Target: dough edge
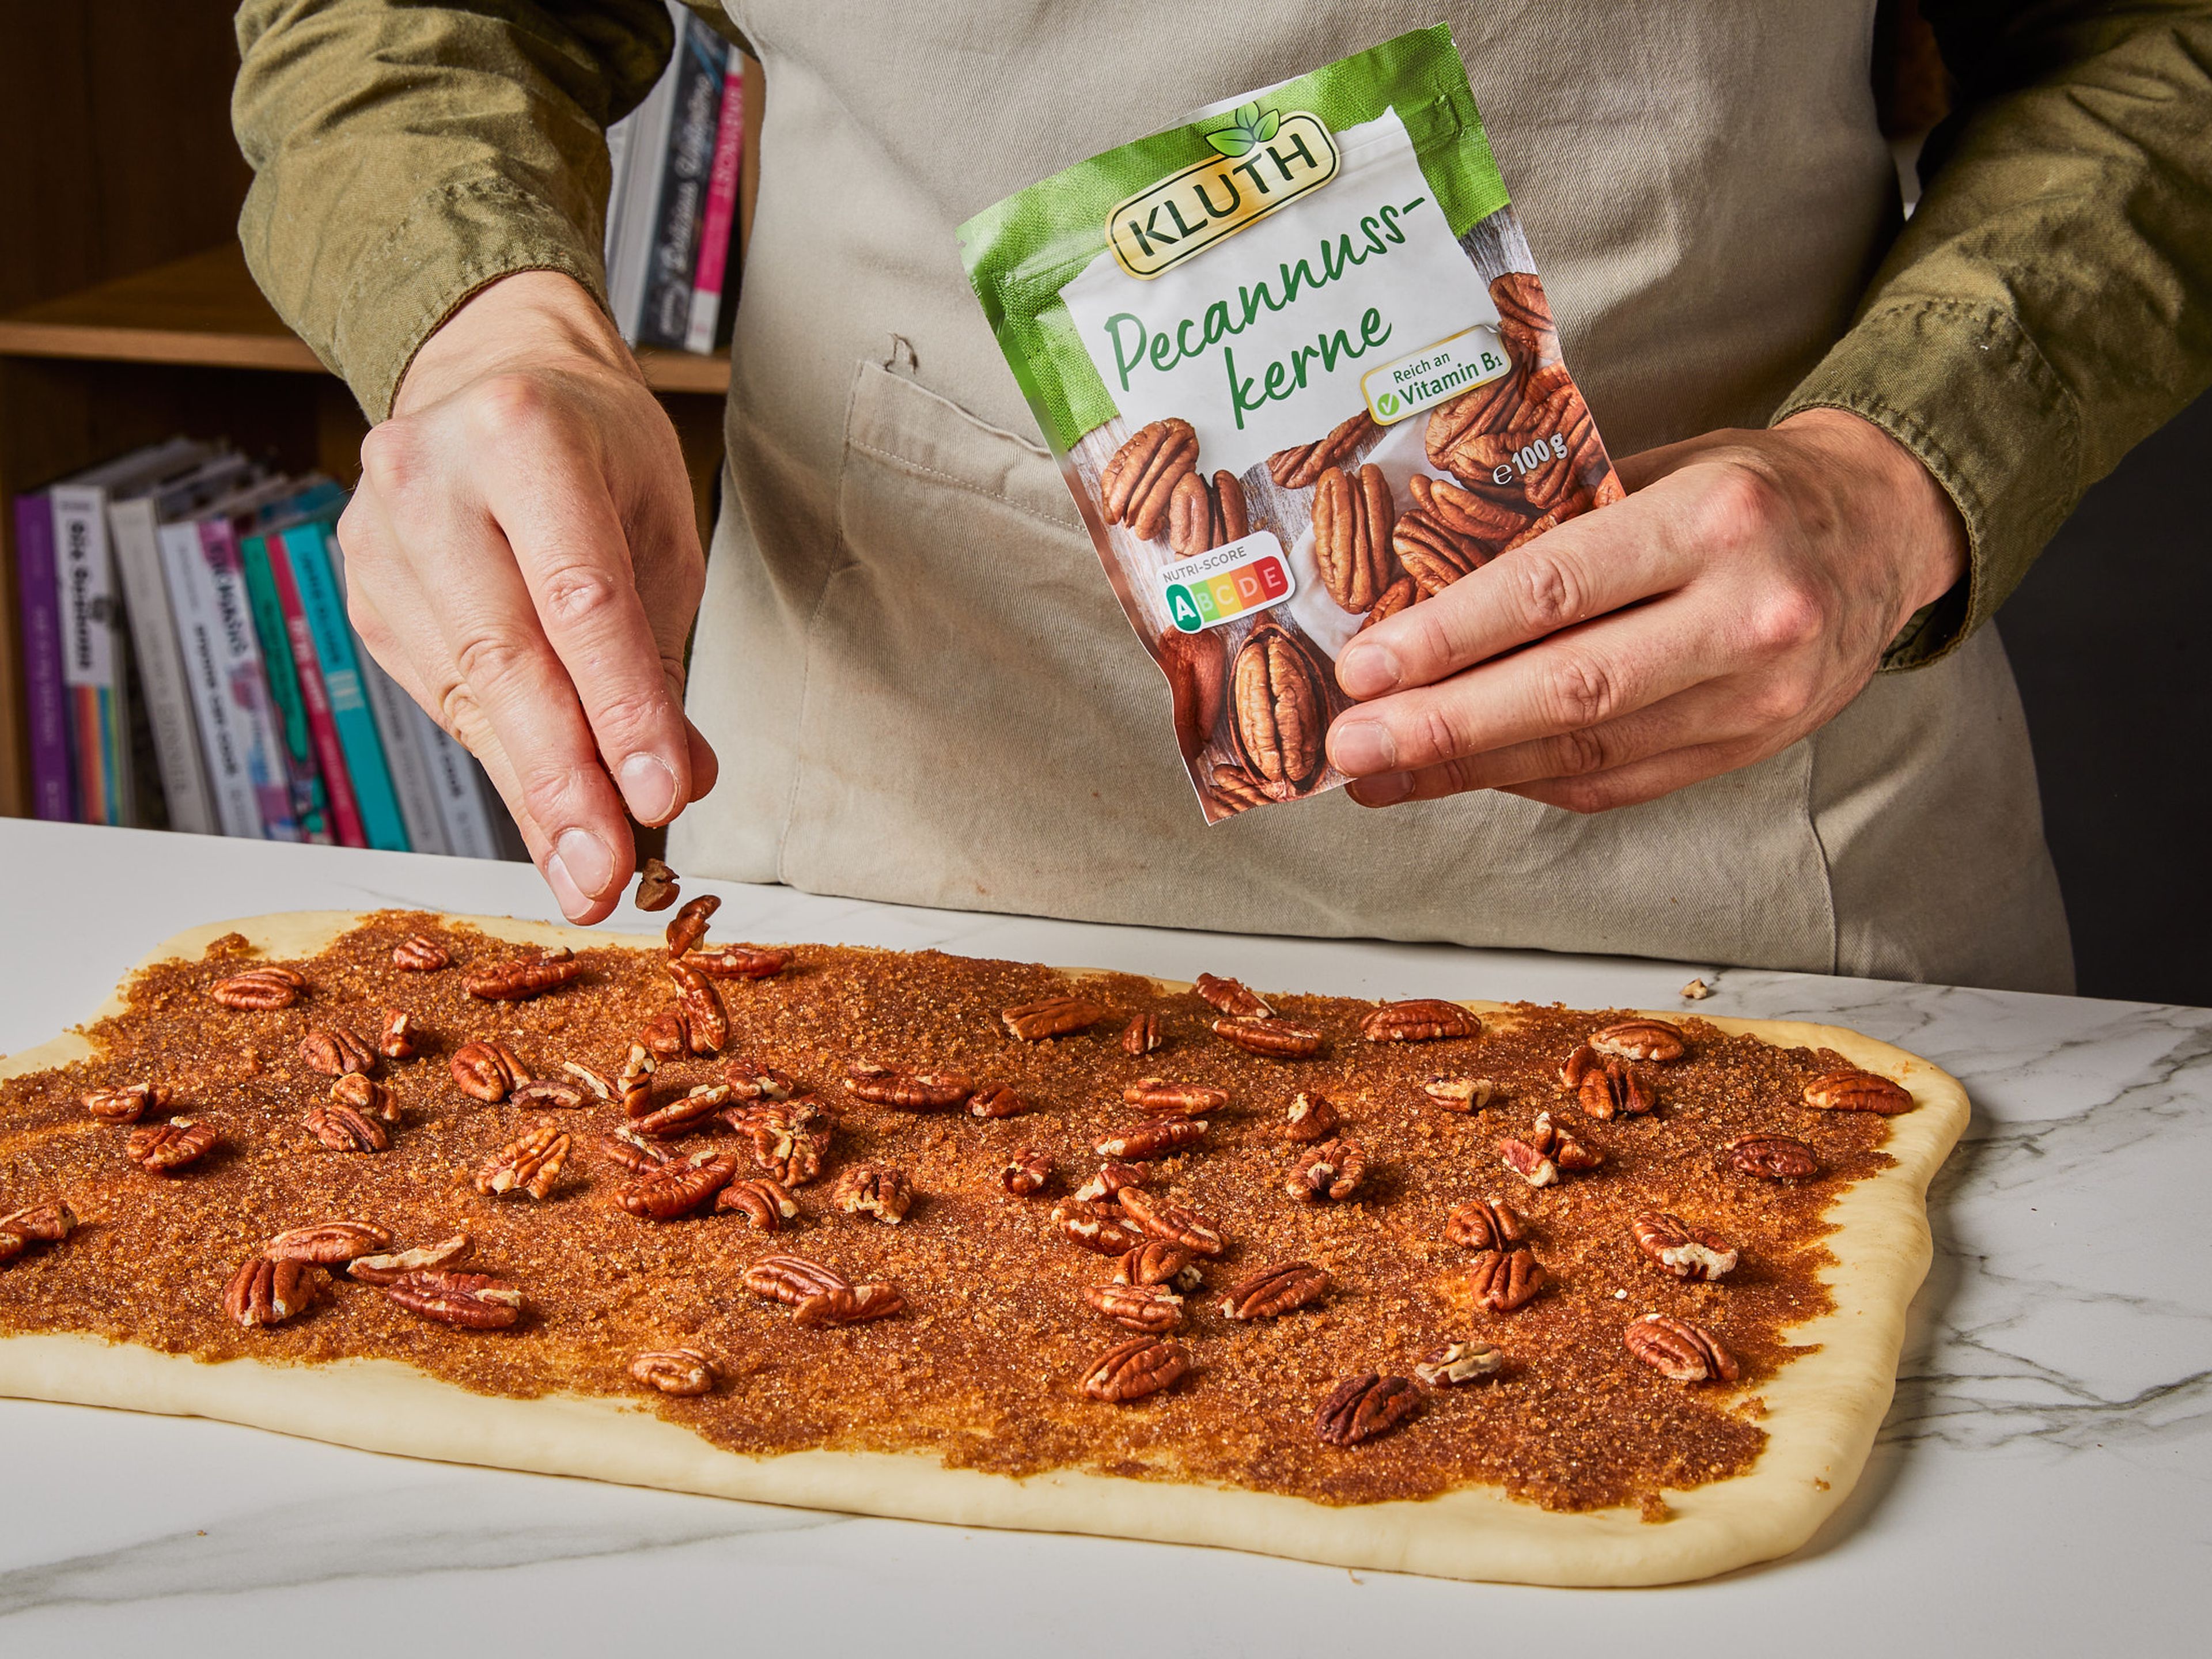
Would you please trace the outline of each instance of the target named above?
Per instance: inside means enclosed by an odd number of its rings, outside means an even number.
[[[1023,1479],[945,1467],[927,1455],[812,1450],[760,1458],[725,1451],[644,1408],[611,1399],[564,1395],[521,1400],[476,1395],[391,1360],[352,1360],[312,1367],[244,1360],[213,1364],[81,1334],[0,1338],[0,1396],[204,1417],[374,1451],[787,1505],[974,1526],[1073,1533],[1237,1549],[1337,1565],[1448,1577],[1565,1586],[1631,1586],[1692,1581],[1791,1553],[1840,1505],[1860,1474],[1892,1396],[1909,1306],[1933,1255],[1924,1205],[1927,1185],[1965,1129],[1970,1107],[1958,1081],[1919,1057],[1838,1026],[1713,1018],[1716,1027],[1781,1042],[1829,1048],[1912,1089],[1919,1106],[1890,1121],[1893,1168],[1856,1184],[1831,1205],[1833,1312],[1790,1332],[1793,1343],[1820,1346],[1759,1386],[1768,1447],[1747,1474],[1666,1496],[1672,1518],[1647,1524],[1634,1509],[1559,1514],[1477,1486],[1420,1501],[1334,1507],[1280,1494],[1060,1471]],[[165,940],[138,965],[199,955],[215,937],[237,931],[272,957],[311,955],[363,918],[356,912],[298,912],[209,924]],[[658,936],[611,934],[507,918],[448,917],[514,943],[655,946]],[[90,1051],[74,1031],[0,1062],[0,1079],[65,1063]],[[94,1018],[123,1010],[119,985]],[[1468,1002],[1487,1015],[1504,1005]]]

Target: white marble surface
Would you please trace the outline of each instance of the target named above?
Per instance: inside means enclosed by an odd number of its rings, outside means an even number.
[[[916,1654],[1614,1652],[1710,1656],[1777,1641],[1791,1654],[2203,1652],[2212,1562],[2212,1012],[1729,970],[1700,1012],[1833,1019],[1916,1049],[1965,1079],[1976,1117],[1932,1195],[1938,1260],[1917,1305],[1897,1399],[1868,1473],[1844,1510],[1798,1555],[1717,1582],[1656,1592],[1577,1592],[1437,1583],[1215,1552],[836,1516],[386,1458],[210,1423],[0,1401],[0,1655],[157,1650],[168,1655],[641,1651]],[[0,1050],[26,1047],[83,1016],[143,951],[189,925],[262,910],[402,904],[553,916],[531,871],[453,860],[12,823],[0,823]],[[1187,975],[1204,968],[1274,985],[1356,994],[1493,995],[1668,1007],[1697,964],[1200,935],[925,912],[722,886],[726,933],[951,950]]]

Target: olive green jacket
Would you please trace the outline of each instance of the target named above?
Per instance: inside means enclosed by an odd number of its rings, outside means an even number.
[[[1960,89],[1956,112],[1926,147],[1921,204],[1869,283],[1856,322],[1772,416],[1823,404],[1850,410],[1881,426],[1919,456],[1953,497],[1972,536],[1971,580],[1914,621],[1891,651],[1893,667],[1933,661],[1994,612],[2088,486],[2212,380],[2212,5],[2196,0],[2127,4],[2086,0],[1923,0]],[[416,348],[467,296],[499,276],[530,268],[562,270],[603,297],[602,224],[609,175],[603,128],[640,101],[669,57],[672,30],[658,0],[459,0],[436,6],[390,0],[248,0],[240,9],[235,126],[257,175],[240,225],[252,270],[283,314],[381,419]],[[719,7],[697,0],[699,12],[728,29]]]

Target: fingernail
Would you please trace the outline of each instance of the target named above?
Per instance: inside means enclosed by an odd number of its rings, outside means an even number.
[[[620,783],[629,811],[641,823],[656,825],[672,816],[676,807],[677,782],[671,768],[656,756],[641,752],[631,756],[621,767]]]
[[[1370,642],[1355,642],[1348,645],[1337,659],[1338,681],[1348,696],[1367,698],[1391,690],[1399,683],[1400,669],[1395,655],[1386,647]]]
[[[554,862],[560,864],[579,894],[595,899],[605,892],[613,878],[614,860],[611,851],[599,836],[579,828],[562,832],[556,839]]]
[[[544,877],[564,915],[573,919],[579,919],[589,910],[589,902],[577,888],[561,857],[556,854],[549,856],[544,867]]]
[[[1340,769],[1359,777],[1388,771],[1395,766],[1397,758],[1394,737],[1386,725],[1377,720],[1340,721],[1330,733],[1328,745],[1329,758]]]
[[[1407,798],[1413,792],[1413,783],[1411,774],[1395,772],[1378,776],[1357,780],[1347,787],[1349,793],[1361,805],[1372,807],[1386,806]]]

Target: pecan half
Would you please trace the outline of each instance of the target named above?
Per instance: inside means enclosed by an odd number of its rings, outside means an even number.
[[[639,910],[657,913],[675,902],[681,892],[677,874],[665,862],[656,857],[647,857],[639,870],[634,902]]]
[[[1711,1334],[1692,1324],[1656,1312],[1647,1313],[1624,1330],[1622,1342],[1632,1356],[1671,1380],[1688,1384],[1714,1379],[1733,1383],[1739,1377],[1739,1366],[1733,1355]]]
[[[664,935],[668,957],[679,959],[697,950],[707,936],[711,916],[718,910],[721,900],[714,895],[701,895],[684,903],[665,927]]]
[[[508,1103],[521,1109],[570,1110],[580,1109],[592,1103],[593,1097],[584,1088],[574,1083],[554,1079],[537,1079],[517,1085],[510,1093]]]
[[[1145,425],[1122,443],[1103,469],[1099,480],[1099,495],[1108,524],[1126,525],[1134,535],[1147,541],[1158,538],[1169,521],[1173,492],[1183,477],[1194,471],[1199,443],[1190,423],[1172,416]]]
[[[647,1173],[617,1195],[617,1203],[631,1215],[657,1221],[672,1220],[690,1213],[713,1197],[736,1176],[737,1162],[732,1155],[710,1153],[691,1161],[667,1164]]]
[[[495,1197],[519,1192],[532,1200],[544,1200],[557,1182],[566,1164],[572,1144],[570,1136],[551,1120],[542,1120],[521,1137],[486,1161],[476,1172],[474,1182],[477,1191]]]
[[[1534,1188],[1557,1184],[1559,1172],[1553,1160],[1538,1149],[1520,1139],[1509,1137],[1497,1141],[1497,1150],[1504,1165],[1521,1176]]]
[[[1306,1201],[1340,1200],[1351,1197],[1363,1183],[1368,1164],[1363,1150],[1356,1140],[1339,1136],[1315,1145],[1298,1156],[1285,1189],[1292,1196]]]
[[[522,1291],[495,1275],[432,1268],[406,1273],[382,1286],[387,1297],[422,1318],[454,1328],[481,1330],[509,1328],[518,1322],[526,1304]]]
[[[968,1101],[966,1109],[969,1115],[981,1119],[1001,1120],[1025,1114],[1031,1109],[1031,1103],[1026,1097],[1004,1085],[986,1084],[979,1086]]]
[[[1638,1018],[1610,1025],[1590,1034],[1588,1043],[1600,1054],[1620,1059],[1668,1063],[1683,1058],[1687,1051],[1687,1042],[1680,1029],[1665,1022],[1650,1018]]]
[[[1656,1264],[1679,1277],[1688,1280],[1708,1281],[1723,1278],[1738,1266],[1739,1254],[1714,1235],[1692,1226],[1674,1213],[1648,1210],[1632,1218],[1632,1234],[1638,1249]]]
[[[616,1087],[626,1116],[634,1121],[648,1115],[652,1110],[653,1081],[657,1067],[653,1058],[641,1043],[630,1043]]]
[[[961,1106],[975,1091],[975,1081],[959,1072],[907,1073],[881,1065],[856,1063],[849,1066],[842,1086],[862,1100],[911,1111],[949,1109]]]
[[[1090,1203],[1116,1197],[1124,1189],[1139,1186],[1148,1178],[1146,1172],[1132,1164],[1109,1160],[1091,1179],[1076,1189],[1073,1195],[1077,1200]]]
[[[603,1102],[614,1099],[614,1091],[605,1078],[589,1066],[573,1060],[562,1060],[561,1068],[589,1096]]]
[[[1422,1385],[1433,1389],[1455,1387],[1498,1375],[1505,1366],[1504,1352],[1488,1342],[1472,1340],[1449,1343],[1433,1351],[1413,1367],[1413,1376]]]
[[[1331,1445],[1347,1446],[1361,1443],[1395,1430],[1419,1409],[1421,1395],[1411,1380],[1370,1372],[1340,1381],[1326,1398],[1316,1414],[1316,1427],[1320,1438]]]
[[[378,1053],[389,1060],[402,1061],[414,1058],[418,1051],[416,1031],[411,1016],[403,1010],[387,1009],[384,1014],[376,1045]]]
[[[464,988],[470,996],[483,1000],[516,1001],[533,999],[574,981],[582,972],[583,963],[571,955],[554,955],[550,952],[535,958],[518,958],[486,964],[471,970],[464,979]]]
[[[1102,1255],[1122,1255],[1139,1244],[1143,1234],[1125,1221],[1117,1207],[1077,1200],[1054,1206],[1050,1218],[1066,1237],[1085,1249]]]
[[[1220,1110],[1229,1103],[1227,1091],[1205,1085],[1176,1083],[1156,1077],[1146,1077],[1124,1087],[1123,1101],[1151,1117],[1189,1117]]]
[[[1319,1053],[1323,1044],[1322,1033],[1276,1018],[1221,1019],[1210,1022],[1210,1030],[1230,1043],[1248,1052],[1272,1058],[1297,1059],[1310,1057]]]
[[[289,1006],[296,1002],[307,982],[303,975],[288,968],[270,966],[255,969],[217,981],[209,988],[208,995],[218,1004],[235,1011],[270,1011]]]
[[[1539,1112],[1528,1139],[1536,1150],[1552,1160],[1562,1173],[1576,1173],[1596,1168],[1603,1163],[1603,1152],[1587,1145],[1565,1130],[1554,1124],[1548,1112]]]
[[[1422,1085],[1424,1093],[1454,1112],[1470,1114],[1485,1109],[1501,1097],[1504,1091],[1497,1083],[1487,1078],[1439,1076],[1431,1077]]]
[[[132,1130],[125,1146],[125,1157],[149,1170],[165,1174],[198,1161],[217,1144],[218,1137],[212,1128],[189,1119],[179,1118],[162,1124],[143,1124]]]
[[[1383,1003],[1365,1016],[1361,1025],[1362,1035],[1368,1042],[1425,1042],[1477,1036],[1482,1030],[1479,1018],[1456,1003],[1436,999],[1418,999]]]
[[[1827,1073],[1804,1085],[1802,1096],[1805,1104],[1816,1109],[1871,1112],[1887,1115],[1898,1115],[1911,1110],[1915,1103],[1912,1095],[1902,1086],[1884,1077],[1856,1069]]]
[[[350,1073],[368,1073],[374,1069],[378,1057],[374,1049],[361,1036],[345,1025],[335,1024],[309,1029],[299,1045],[300,1058],[310,1069],[332,1077]]]
[[[847,1214],[872,1214],[881,1222],[895,1224],[902,1221],[910,1209],[913,1194],[905,1174],[895,1167],[866,1164],[850,1164],[842,1171],[833,1190],[833,1201]]]
[[[254,1328],[276,1325],[303,1311],[315,1300],[327,1279],[321,1267],[305,1261],[256,1256],[241,1264],[229,1281],[221,1303],[225,1316],[241,1327]]]
[[[1379,430],[1364,408],[1332,429],[1322,440],[1271,453],[1266,464],[1270,476],[1280,488],[1303,489],[1313,486],[1325,468],[1334,466],[1347,458]]]
[[[169,1091],[160,1085],[143,1082],[94,1089],[83,1093],[79,1099],[85,1110],[97,1119],[113,1123],[136,1123],[148,1110],[166,1110],[169,1102]]]
[[[1190,1354],[1180,1343],[1152,1336],[1139,1336],[1114,1346],[1095,1358],[1079,1380],[1081,1391],[1089,1397],[1110,1403],[1130,1403],[1165,1389],[1190,1370]]]
[[[1218,471],[1210,480],[1194,470],[1182,476],[1170,492],[1168,532],[1169,544],[1176,559],[1184,559],[1240,539],[1249,532],[1249,509],[1240,480],[1228,471]]]
[[[1172,627],[1159,635],[1155,656],[1170,687],[1171,716],[1179,749],[1187,763],[1194,762],[1211,739],[1224,708],[1227,680],[1226,646],[1221,630],[1209,628],[1191,635]]]
[[[1496,460],[1484,465],[1481,440],[1499,434],[1521,403],[1521,374],[1510,372],[1431,408],[1425,425],[1425,447],[1429,463],[1470,485],[1487,482]]]
[[[1807,1143],[1786,1136],[1749,1136],[1730,1140],[1719,1148],[1720,1152],[1738,1172],[1778,1182],[1793,1182],[1818,1175],[1821,1167],[1817,1155]]]
[[[1341,1125],[1341,1115],[1329,1099],[1317,1093],[1302,1092],[1295,1097],[1286,1114],[1285,1135],[1294,1142],[1310,1144],[1327,1139]]]
[[[272,1261],[300,1261],[320,1266],[343,1265],[389,1247],[392,1235],[385,1229],[368,1223],[350,1219],[330,1221],[284,1230],[270,1238],[263,1247],[262,1255]]]
[[[648,1018],[640,1030],[639,1041],[650,1053],[661,1059],[680,1060],[693,1048],[690,1021],[681,1006],[666,1009]]]
[[[358,1256],[347,1264],[348,1275],[357,1280],[379,1286],[391,1285],[415,1273],[441,1269],[468,1258],[473,1252],[473,1240],[465,1233],[454,1235],[434,1244],[400,1251]]]
[[[1525,526],[1528,517],[1524,503],[1516,501],[1503,501],[1449,482],[1415,473],[1408,482],[1416,508],[1443,529],[1486,548],[1498,546],[1510,540]]]
[[[1329,1277],[1324,1270],[1311,1262],[1296,1261],[1269,1267],[1241,1280],[1224,1291],[1220,1309],[1224,1317],[1238,1322],[1277,1317],[1318,1300],[1328,1288]]]
[[[1446,1218],[1446,1237],[1454,1244],[1479,1250],[1501,1249],[1526,1237],[1524,1218],[1510,1206],[1492,1200],[1477,1200],[1455,1207]]]
[[[1125,1053],[1139,1057],[1158,1051],[1163,1045],[1164,1035],[1160,1019],[1156,1013],[1146,1012],[1135,1015],[1125,1028],[1120,1042]]]
[[[1362,632],[1410,607],[1422,597],[1421,591],[1413,578],[1409,575],[1401,577],[1389,586],[1370,610],[1354,633]]]
[[[664,1166],[672,1160],[670,1153],[646,1144],[625,1127],[611,1133],[598,1136],[593,1143],[599,1152],[620,1167],[635,1173],[647,1173]]]
[[[1477,1304],[1497,1313],[1515,1311],[1535,1297],[1547,1282],[1547,1272],[1527,1244],[1513,1244],[1505,1248],[1481,1250],[1469,1267],[1465,1282]]]
[[[1391,551],[1421,597],[1433,597],[1489,562],[1491,549],[1478,539],[1452,528],[1433,514],[1418,507],[1397,520],[1393,532]]]
[[[1109,1285],[1085,1286],[1081,1295],[1091,1308],[1115,1322],[1134,1331],[1158,1334],[1176,1330],[1183,1323],[1182,1297],[1161,1285]]]
[[[506,1046],[494,1042],[473,1041],[463,1044],[452,1056],[448,1068],[456,1085],[464,1093],[480,1101],[494,1104],[507,1098],[516,1084],[531,1079],[531,1073]]]
[[[1023,1147],[1015,1152],[1000,1171],[1000,1183],[1010,1194],[1018,1197],[1030,1197],[1042,1191],[1050,1180],[1054,1166],[1049,1154],[1037,1147]]]
[[[1238,757],[1269,798],[1281,801],[1296,798],[1318,778],[1325,763],[1323,741],[1328,718],[1328,696],[1322,672],[1307,647],[1281,625],[1269,620],[1255,626],[1236,653],[1231,673],[1231,729]]]
[[[76,1227],[77,1218],[69,1206],[62,1200],[50,1200],[24,1207],[0,1218],[0,1266],[4,1266],[20,1255],[33,1243],[58,1243],[67,1238]]]
[[[352,1107],[335,1103],[310,1111],[302,1120],[304,1126],[325,1146],[333,1151],[368,1153],[377,1153],[389,1149],[390,1135],[382,1123]]]
[[[1146,1121],[1095,1143],[1095,1150],[1103,1158],[1132,1161],[1146,1161],[1170,1157],[1203,1142],[1208,1126],[1207,1120],[1161,1118]]]
[[[1035,1042],[1084,1030],[1104,1018],[1109,1011],[1096,1002],[1079,995],[1066,994],[1044,998],[1006,1009],[1000,1017],[1008,1032],[1021,1041]]]
[[[734,1097],[744,1101],[767,1100],[780,1101],[789,1099],[799,1089],[795,1080],[784,1072],[742,1055],[726,1061],[723,1073]]]
[[[1140,1188],[1128,1187],[1117,1194],[1121,1212],[1143,1232],[1207,1257],[1218,1257],[1226,1247],[1218,1224],[1193,1209],[1156,1197]]]
[[[1607,1058],[1583,1071],[1575,1091],[1577,1103],[1585,1115],[1598,1121],[1648,1114],[1657,1103],[1655,1092],[1634,1071],[1617,1060]]]
[[[637,1134],[653,1139],[674,1139],[699,1129],[722,1110],[731,1097],[727,1084],[696,1085],[684,1096],[630,1121],[629,1127]]]
[[[1143,1285],[1173,1284],[1180,1290],[1193,1291],[1203,1284],[1203,1275],[1189,1249],[1159,1240],[1149,1240],[1131,1247],[1115,1260],[1115,1283]]]
[[[438,941],[427,935],[417,933],[402,940],[393,947],[390,958],[396,969],[413,972],[437,971],[451,965],[453,959],[449,951]]]
[[[1231,815],[1268,804],[1273,799],[1242,765],[1218,762],[1211,769],[1208,794],[1219,811]]]
[[[356,1073],[338,1076],[331,1085],[328,1097],[334,1103],[387,1124],[398,1124],[403,1114],[395,1092],[388,1084]]]
[[[1355,475],[1334,465],[1319,473],[1311,505],[1314,554],[1326,591],[1340,609],[1353,615],[1366,611],[1401,573],[1391,543],[1396,509],[1382,471],[1370,464],[1360,466]]]
[[[753,1294],[796,1308],[817,1297],[840,1291],[851,1291],[851,1281],[836,1270],[804,1258],[788,1255],[774,1255],[759,1258],[744,1271],[743,1284]]]
[[[789,950],[735,944],[721,946],[711,951],[693,951],[684,959],[711,978],[757,981],[778,975],[788,967],[793,957]]]
[[[672,958],[665,963],[665,970],[677,987],[679,1002],[688,1024],[688,1042],[692,1054],[702,1056],[715,1054],[728,1042],[729,1029],[727,1016],[714,983],[688,960]]]
[[[807,1299],[794,1308],[793,1323],[802,1328],[831,1328],[868,1322],[901,1313],[906,1305],[902,1294],[892,1286],[882,1284],[864,1284],[847,1289],[830,1291]]]
[[[820,1175],[835,1129],[829,1117],[810,1099],[757,1103],[740,1111],[725,1114],[726,1120],[748,1135],[756,1162],[788,1187],[803,1186]]]
[[[773,1233],[782,1230],[785,1224],[799,1218],[799,1209],[787,1188],[773,1178],[756,1176],[731,1181],[715,1197],[715,1211],[743,1214],[758,1231]]]
[[[697,1397],[711,1392],[715,1382],[715,1367],[706,1354],[693,1348],[643,1352],[632,1359],[628,1373],[639,1385],[673,1397]],[[653,908],[659,907],[644,905],[641,901],[640,908]]]

